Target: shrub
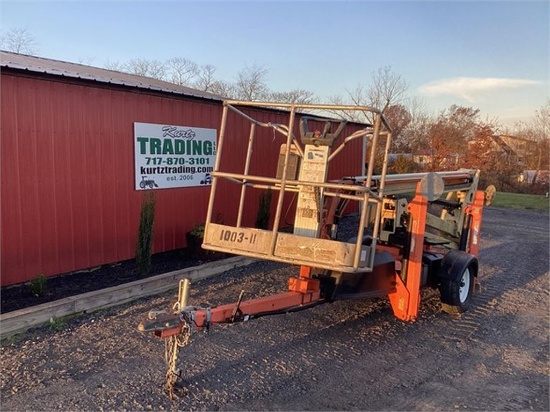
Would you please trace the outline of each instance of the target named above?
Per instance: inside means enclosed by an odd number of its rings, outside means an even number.
[[[193,236],[201,238],[205,237],[204,236],[205,224],[203,223],[199,223],[198,225],[197,223],[189,233]]]
[[[66,324],[64,320],[63,319],[51,317],[49,321],[49,325],[50,329],[58,331],[63,330],[66,326]]]
[[[151,261],[153,241],[154,229],[155,199],[154,192],[145,192],[143,196],[140,215],[140,222],[136,250],[136,262],[140,275],[144,276],[149,273],[151,266]]]
[[[37,297],[40,297],[45,295],[47,291],[47,280],[46,276],[42,274],[42,275],[39,276],[35,278],[30,281],[30,289],[32,294]]]
[[[270,217],[270,211],[271,205],[272,193],[270,187],[266,191],[262,192],[259,199],[259,203],[258,208],[255,227],[261,229],[268,229]]]

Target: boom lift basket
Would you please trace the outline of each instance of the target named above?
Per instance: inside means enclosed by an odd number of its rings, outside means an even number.
[[[339,106],[225,101],[210,197],[206,221],[203,248],[257,258],[313,267],[328,270],[351,273],[372,271],[379,226],[375,225],[374,231],[370,235],[373,241],[368,245],[363,245],[363,231],[369,216],[375,217],[380,215],[386,174],[387,162],[383,162],[381,173],[377,178],[375,190],[368,184],[359,185],[344,181],[327,181],[328,169],[332,160],[341,153],[350,142],[361,139],[370,141],[371,150],[366,171],[363,164],[357,164],[357,170],[367,174],[365,182],[372,182],[377,146],[382,142],[383,159],[387,159],[392,130],[380,111],[364,106]],[[283,136],[284,142],[276,172],[273,176],[261,176],[250,173],[250,165],[258,128],[267,128]],[[222,170],[221,161],[225,145],[230,143],[227,131],[229,112],[237,113],[250,127],[248,145],[241,173],[233,173]],[[336,203],[343,200],[347,202],[354,201],[359,204],[360,222],[355,242],[340,241],[330,236],[330,225],[334,223],[325,221],[328,211],[326,205],[332,201]],[[268,230],[242,225],[247,193],[251,189],[271,190],[277,197],[272,227]],[[221,200],[217,185],[223,179],[240,186],[239,205],[235,225],[226,225],[215,222],[214,204]],[[340,136],[346,129],[346,121],[311,116],[312,111],[327,113],[340,113],[352,111],[360,111],[371,114],[374,120],[373,124],[366,124],[340,140]],[[255,107],[276,107],[289,111],[289,123],[285,125],[255,120],[243,110]],[[298,197],[293,232],[284,231],[283,208],[285,195],[290,193]],[[309,131],[308,126],[315,122],[324,124],[323,130]],[[300,140],[295,136],[298,121]],[[386,139],[381,139],[382,133]]]

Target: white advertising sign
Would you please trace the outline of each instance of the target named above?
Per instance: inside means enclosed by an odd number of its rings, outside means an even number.
[[[207,185],[211,185],[211,174],[214,167],[216,151],[216,129],[197,128],[193,127],[143,123],[135,123],[134,126],[135,168],[135,190],[161,189]]]

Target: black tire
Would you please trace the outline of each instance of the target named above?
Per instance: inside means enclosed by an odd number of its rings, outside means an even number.
[[[440,277],[440,281],[439,288],[441,295],[442,308],[445,312],[453,314],[460,314],[466,312],[469,308],[471,304],[474,291],[475,279],[477,275],[477,260],[472,257],[465,265],[457,264],[459,261],[449,267],[447,272],[448,276]],[[464,252],[460,252],[463,254],[460,259],[463,263],[470,255]]]

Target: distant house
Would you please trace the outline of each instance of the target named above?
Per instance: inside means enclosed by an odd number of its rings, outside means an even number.
[[[413,159],[413,155],[405,153],[389,153],[388,156],[388,161],[392,162],[396,161],[400,158],[411,160]]]
[[[433,166],[438,169],[442,168],[447,169],[451,169],[459,167],[460,155],[455,153],[448,154],[442,158],[427,152],[420,152],[422,153],[417,153],[412,156],[413,161],[423,168]]]
[[[426,151],[425,152],[421,152],[413,155],[412,157],[414,162],[421,166],[422,167],[426,167],[432,164],[433,159],[433,155]]]
[[[494,146],[494,150],[500,152],[506,160],[508,165],[525,166],[526,159],[532,148],[534,142],[528,139],[507,135],[493,135]]]
[[[530,184],[536,183],[545,184],[550,184],[550,170],[524,170],[518,177],[518,182]]]

